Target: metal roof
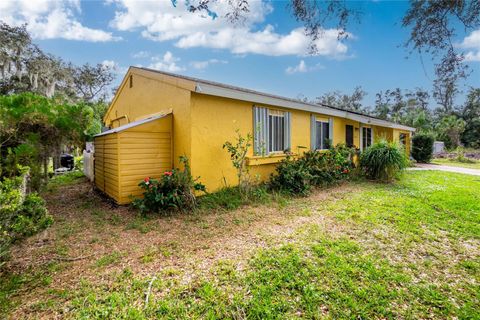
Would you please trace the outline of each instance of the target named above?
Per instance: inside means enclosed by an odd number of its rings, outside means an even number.
[[[312,112],[341,117],[368,124],[376,125],[411,131],[415,131],[415,128],[410,127],[357,112],[342,109],[323,104],[317,104],[309,103],[299,100],[261,92],[253,90],[202,79],[146,68],[140,67],[129,67],[135,69],[139,69],[151,72],[162,74],[173,77],[188,80],[196,83],[195,90],[197,93],[224,97],[241,100],[280,106],[287,108]]]
[[[96,135],[93,137],[97,137],[114,133],[120,132],[133,127],[139,126],[146,123],[162,118],[170,114],[170,112],[164,114],[152,116],[147,118],[135,121],[113,129],[111,129]]]

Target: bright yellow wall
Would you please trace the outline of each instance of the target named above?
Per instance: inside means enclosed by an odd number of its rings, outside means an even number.
[[[393,129],[391,128],[382,127],[378,126],[372,126],[373,128],[374,138],[374,142],[378,141],[382,139],[387,139],[385,140],[391,141],[393,136]]]
[[[178,165],[178,159],[180,155],[186,155],[190,158],[190,136],[191,132],[190,115],[190,93],[195,87],[194,82],[189,81],[161,74],[157,74],[136,68],[130,68],[121,85],[117,94],[113,100],[104,120],[106,126],[116,127],[127,123],[126,119],[131,122],[165,110],[172,109],[173,113],[173,140],[175,165]],[[132,87],[130,87],[130,75],[132,75]],[[119,117],[121,121],[115,121]]]
[[[178,167],[178,157],[185,154],[190,160],[193,176],[200,176],[200,181],[207,186],[208,191],[212,192],[226,185],[233,186],[237,184],[236,171],[233,167],[228,154],[222,147],[226,140],[234,141],[236,128],[244,136],[248,133],[253,133],[253,103],[249,102],[194,93],[195,82],[160,74],[156,74],[132,67],[127,74],[104,120],[106,125],[116,126],[142,118],[171,108],[173,112],[171,127],[171,132],[173,151],[173,166]],[[293,110],[266,105],[261,106],[291,112],[291,151],[300,154],[310,149],[310,112]],[[145,162],[137,174],[129,174],[125,180],[129,183],[139,179],[137,183],[145,176],[156,176],[168,167],[164,145],[157,150],[150,152],[159,156],[147,161],[144,156],[130,160]],[[265,181],[274,170],[276,163],[285,157],[282,155],[263,157],[254,157],[252,147],[247,155],[251,176]],[[349,124],[354,126],[354,145],[360,147],[360,123],[348,119],[333,117],[333,144],[345,143],[345,126]],[[381,137],[398,140],[399,130],[374,126],[374,139]],[[138,192],[138,188],[128,187],[121,194],[121,201],[125,203],[128,192]],[[149,140],[149,136],[136,134],[132,138]],[[122,142],[122,152],[133,152]],[[133,85],[130,89],[129,76],[133,75]],[[328,118],[330,116],[315,114],[319,117]],[[158,168],[149,165],[159,163]]]
[[[253,133],[253,103],[249,102],[192,93],[192,151],[191,155],[192,173],[196,176],[200,176],[200,181],[206,185],[209,191],[213,191],[226,185],[232,186],[237,184],[236,171],[233,167],[227,151],[221,147],[228,140],[234,143],[236,134],[235,130],[239,129],[243,136]],[[291,113],[291,149],[293,153],[301,154],[310,149],[310,119],[311,113],[305,111],[285,109],[267,105],[261,105],[269,108],[288,111]],[[253,148],[248,152],[251,177],[266,180],[275,169],[275,163],[281,160],[285,156],[276,156],[261,158],[253,156]],[[333,130],[333,144],[345,143],[345,125],[350,124],[354,126],[354,144],[359,147],[359,123],[346,119],[334,117]],[[320,118],[329,118],[325,115],[316,114]]]
[[[410,155],[411,145],[411,139],[412,137],[411,132],[404,130],[397,129],[393,129],[393,141],[399,142],[400,138],[400,134],[403,133],[407,135],[407,137],[405,147],[406,154],[409,156]]]

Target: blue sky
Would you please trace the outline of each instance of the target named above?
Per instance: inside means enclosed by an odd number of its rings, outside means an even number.
[[[361,86],[369,93],[365,100],[366,105],[372,105],[377,91],[396,88],[411,89],[417,87],[431,89],[434,75],[429,55],[424,57],[424,67],[418,55],[413,55],[406,59],[408,52],[402,45],[408,36],[408,31],[401,27],[401,19],[408,6],[408,2],[351,2],[363,12],[360,23],[349,26],[350,38],[342,42],[337,42],[335,29],[327,29],[324,36],[318,43],[320,54],[310,57],[306,51],[308,40],[302,33],[301,25],[292,18],[283,1],[250,1],[252,11],[241,25],[233,26],[221,18],[226,9],[221,0],[213,9],[221,16],[215,20],[210,17],[187,13],[181,0],[175,9],[170,0],[150,1],[111,0],[81,2],[77,0],[63,1],[18,0],[14,2],[0,1],[0,19],[11,24],[29,23],[29,29],[41,48],[76,64],[104,62],[115,66],[118,71],[118,83],[129,65],[136,65],[174,72],[295,98],[301,94],[311,99],[326,92],[337,90],[350,93],[355,86]],[[455,40],[459,47],[468,54],[468,62],[473,72],[462,88],[469,86],[480,87],[480,30],[459,35]]]

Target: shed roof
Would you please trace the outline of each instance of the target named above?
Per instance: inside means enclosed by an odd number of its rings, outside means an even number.
[[[162,118],[170,114],[172,112],[167,112],[169,113],[159,114],[161,115],[156,115],[143,119],[132,122],[103,132],[94,136],[95,137],[97,137],[114,133],[120,132],[133,127],[139,126],[146,123]]]

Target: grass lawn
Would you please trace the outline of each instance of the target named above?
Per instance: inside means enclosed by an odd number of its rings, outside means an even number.
[[[316,191],[307,198],[284,199],[264,199],[266,203],[242,207],[228,211],[206,207],[193,214],[143,218],[126,208],[115,207],[91,191],[87,183],[60,185],[45,195],[56,221],[49,230],[15,246],[6,272],[0,278],[0,307],[2,312],[12,318],[58,317],[88,319],[180,319],[184,318],[279,319],[311,318],[388,319],[480,319],[480,179],[474,176],[432,171],[410,171],[400,181],[391,185],[362,182],[350,182],[334,188]]]
[[[469,168],[474,169],[480,169],[480,161],[478,161],[470,163],[464,162],[460,162],[454,159],[443,159],[438,158],[440,159],[434,159],[433,158],[432,163],[442,165],[457,167]]]

